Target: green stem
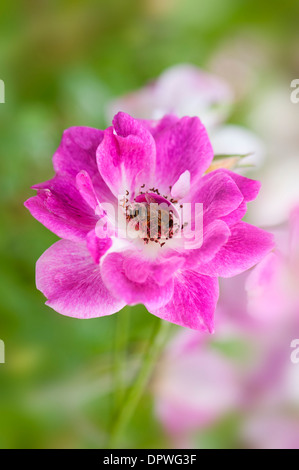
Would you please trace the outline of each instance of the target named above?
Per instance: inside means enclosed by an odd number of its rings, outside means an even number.
[[[123,399],[125,390],[124,377],[123,378],[124,373],[126,358],[126,348],[128,337],[131,310],[128,306],[127,308],[117,314],[116,325],[115,337],[114,360],[114,400],[113,407],[115,413],[120,406]]]
[[[147,348],[138,374],[132,386],[128,391],[122,404],[119,410],[119,413],[114,422],[111,430],[109,448],[116,448],[119,437],[130,420],[135,411],[141,397],[145,389],[149,379],[153,371],[154,367],[164,345],[170,323],[159,319],[155,319],[155,323],[152,334],[149,340]]]

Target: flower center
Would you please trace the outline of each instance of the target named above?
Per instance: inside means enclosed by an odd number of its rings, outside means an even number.
[[[180,225],[179,215],[174,205],[177,202],[172,199],[168,200],[166,196],[161,196],[158,190],[152,189],[148,192],[142,192],[135,197],[133,202],[130,202],[129,199],[125,199],[125,205],[124,205],[129,236],[139,237],[145,244],[154,243],[164,246],[167,240],[172,239],[179,230]],[[128,191],[125,195],[129,196]]]

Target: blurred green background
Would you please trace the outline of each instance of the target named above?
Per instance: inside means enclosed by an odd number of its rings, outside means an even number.
[[[85,321],[64,317],[44,306],[44,297],[35,289],[35,261],[58,238],[31,217],[22,202],[32,195],[31,185],[51,178],[53,174],[51,157],[58,145],[64,128],[76,125],[105,127],[105,105],[111,98],[137,88],[159,75],[164,69],[177,63],[190,62],[207,70],[215,69],[219,57],[231,50],[246,55],[249,49],[254,59],[263,49],[266,60],[253,61],[255,80],[248,92],[240,96],[231,119],[235,123],[246,123],[246,115],[253,97],[282,75],[288,85],[298,72],[299,42],[299,3],[294,1],[236,0],[201,0],[67,1],[28,0],[16,2],[0,2],[0,78],[6,83],[5,104],[0,104],[1,256],[0,279],[0,337],[6,345],[6,364],[0,364],[0,448],[34,448],[71,447],[96,448],[105,446],[111,399],[111,360],[117,315]],[[123,447],[167,447],[167,441],[152,413],[153,404],[149,392],[142,401],[122,442]],[[124,376],[130,376],[131,364],[140,353],[155,319],[139,306],[126,314],[130,316],[130,354]]]

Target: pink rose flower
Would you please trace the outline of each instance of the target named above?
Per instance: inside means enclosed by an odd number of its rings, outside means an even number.
[[[206,130],[198,118],[167,116],[157,122],[136,120],[124,113],[118,113],[113,120],[113,125],[104,131],[90,128],[71,128],[65,131],[60,145],[54,156],[53,162],[56,175],[52,180],[36,185],[37,195],[24,203],[33,216],[62,239],[49,248],[37,262],[36,273],[37,288],[46,296],[48,305],[61,314],[81,318],[91,318],[115,313],[126,305],[144,304],[149,312],[163,319],[192,329],[213,331],[213,318],[218,296],[218,276],[230,277],[250,268],[262,259],[273,248],[273,240],[270,234],[241,220],[246,211],[246,204],[257,196],[261,184],[227,170],[219,169],[205,174],[213,159],[213,152]],[[196,203],[202,204],[202,241],[186,244],[185,228],[180,238],[175,235],[183,224],[179,207],[188,203],[194,208]],[[157,236],[151,238],[148,219],[133,217],[137,206],[141,205],[148,210],[151,203],[163,204],[168,217],[169,226],[159,218]],[[124,226],[111,215],[113,211],[124,216]],[[131,237],[133,230],[144,233],[141,237]],[[192,232],[196,219],[188,227]]]

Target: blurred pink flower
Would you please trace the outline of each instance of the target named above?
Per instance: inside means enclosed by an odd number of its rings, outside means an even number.
[[[298,338],[299,326],[298,277],[299,255],[299,207],[290,214],[289,229],[283,227],[274,230],[280,250],[269,255],[249,273],[244,273],[231,279],[221,279],[221,297],[216,310],[216,337],[209,338],[195,332],[188,332],[177,335],[167,349],[154,384],[154,389],[157,418],[176,444],[190,444],[197,433],[203,434],[206,428],[218,423],[223,416],[232,412],[239,417],[237,445],[258,448],[298,448],[299,416],[299,382],[298,365],[291,363],[292,339]],[[224,350],[234,344],[235,354],[228,357]],[[249,309],[247,302],[249,292]]]
[[[282,153],[277,150],[279,159],[274,160],[275,154],[271,153],[268,161],[263,170],[258,175],[262,179],[263,183],[259,196],[258,203],[253,203],[250,215],[250,222],[257,225],[261,225],[265,227],[272,227],[284,224],[288,215],[294,206],[298,203],[299,197],[299,187],[298,183],[299,167],[299,157],[298,153],[290,154],[283,152],[284,158],[281,158]]]
[[[276,316],[292,314],[295,310],[299,311],[299,292],[298,288],[299,284],[299,206],[292,211],[289,223],[289,230],[276,230],[277,250],[267,255],[264,259],[252,272],[248,278],[246,285],[249,303],[249,310],[252,314],[264,319],[268,315],[271,322],[275,319]]]
[[[164,71],[157,80],[145,86],[139,90],[132,92],[111,102],[108,107],[108,117],[110,121],[112,117],[119,109],[126,112],[137,118],[144,119],[160,119],[166,114],[174,114],[180,117],[187,116],[199,116],[204,125],[208,128],[223,121],[227,117],[233,102],[233,95],[231,90],[227,83],[216,76],[203,71],[193,65],[185,64],[179,64]]]
[[[110,102],[107,111],[109,122],[118,109],[128,113],[136,118],[145,119],[160,119],[166,114],[174,114],[179,117],[188,116],[198,116],[207,129],[210,137],[215,154],[242,155],[252,154],[242,160],[242,166],[251,165],[259,165],[263,159],[264,151],[263,144],[256,134],[243,127],[231,124],[223,125],[230,113],[234,102],[234,96],[231,88],[227,82],[216,75],[208,73],[191,64],[178,64],[167,69],[154,81],[140,89],[127,94]]]
[[[299,186],[298,182],[299,168],[299,143],[298,120],[298,107],[291,102],[290,97],[291,88],[286,85],[285,77],[273,77],[267,82],[267,86],[256,90],[254,94],[254,105],[246,118],[249,126],[262,138],[265,148],[265,163],[259,175],[263,182],[263,186],[259,196],[258,204],[252,204],[250,222],[264,227],[277,225],[285,223],[286,218],[290,211],[299,202]]]
[[[242,437],[247,447],[258,449],[299,449],[299,418],[291,414],[283,414],[274,409],[266,411],[262,409],[253,416],[249,417],[242,430]]]
[[[37,286],[47,298],[47,304],[60,313],[80,318],[91,318],[115,313],[127,304],[132,305],[143,303],[150,312],[163,319],[192,329],[213,331],[213,318],[218,296],[218,277],[231,277],[251,267],[262,259],[274,245],[271,234],[241,221],[246,211],[246,204],[257,196],[261,184],[222,168],[203,175],[212,162],[213,152],[206,130],[198,118],[177,118],[169,115],[157,122],[136,120],[124,113],[118,113],[113,120],[113,125],[104,131],[88,128],[71,128],[65,132],[60,146],[54,156],[55,177],[50,181],[34,186],[38,194],[24,203],[35,218],[63,239],[47,250],[37,262],[36,275]],[[149,221],[145,218],[146,230],[142,237],[120,237],[114,221],[102,205],[107,202],[117,211],[123,211],[126,226],[135,231],[133,212],[136,203],[141,203],[148,207],[152,202],[165,204],[167,213],[171,211],[173,224],[181,225],[178,209],[183,203],[203,203],[202,244],[186,248],[183,238],[175,238],[171,227],[163,239],[164,224],[161,220],[156,239],[149,235]],[[106,238],[99,238],[99,220],[102,228],[107,225]]]
[[[156,415],[166,430],[173,438],[185,441],[190,432],[206,427],[227,414],[235,410],[240,405],[241,395],[238,380],[238,372],[234,363],[219,350],[211,348],[207,339],[196,332],[184,331],[176,336],[168,346],[166,350],[154,384],[155,403]]]

